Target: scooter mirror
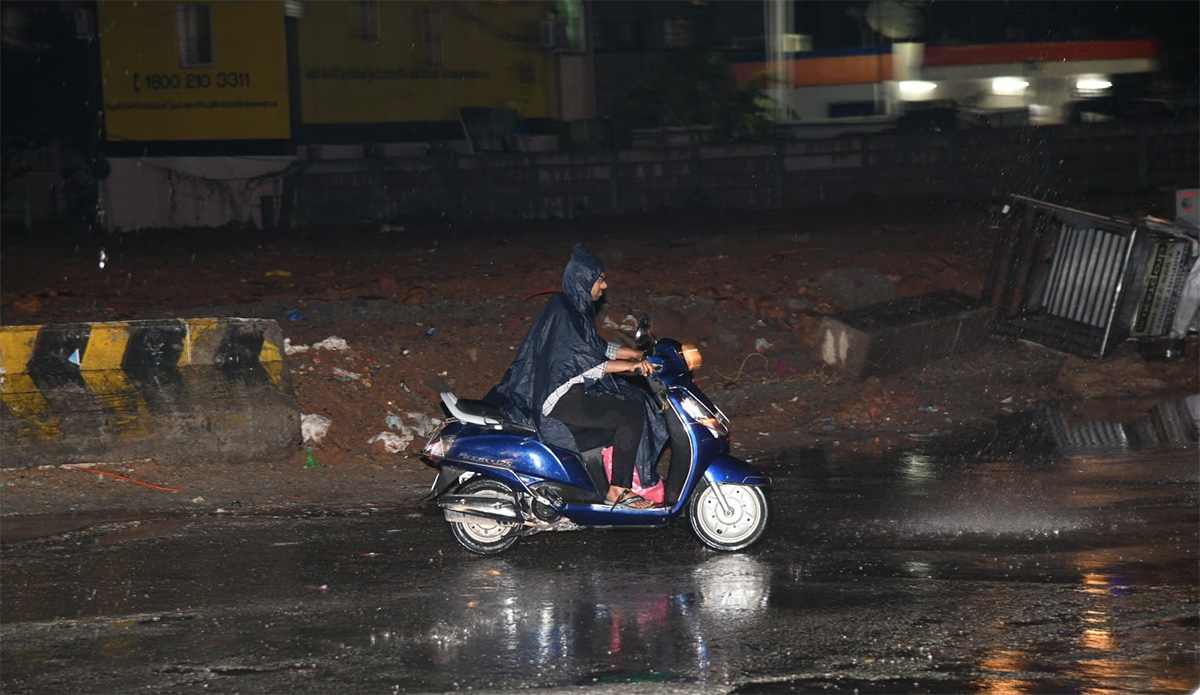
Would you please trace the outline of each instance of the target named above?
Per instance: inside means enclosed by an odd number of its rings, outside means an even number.
[[[635,344],[639,350],[648,350],[654,346],[655,340],[650,331],[651,322],[648,314],[642,314],[639,318],[635,335]]]

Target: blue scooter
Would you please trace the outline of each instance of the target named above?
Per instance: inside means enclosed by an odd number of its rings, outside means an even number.
[[[702,364],[698,349],[670,339],[654,340],[648,316],[641,316],[635,339],[656,371],[645,378],[651,394],[665,413],[670,439],[670,466],[664,481],[663,505],[647,509],[616,507],[605,501],[608,484],[601,453],[608,442],[579,443],[590,447],[579,453],[554,447],[541,442],[536,431],[505,420],[500,410],[482,401],[460,399],[447,390],[439,394],[451,418],[432,435],[422,452],[422,460],[439,471],[428,497],[440,504],[455,539],[469,551],[487,556],[505,551],[521,538],[538,532],[577,530],[587,528],[663,528],[686,510],[693,531],[704,544],[719,551],[738,551],[758,542],[766,529],[770,508],[765,490],[770,480],[744,461],[729,455],[729,420],[694,383],[691,373]]]

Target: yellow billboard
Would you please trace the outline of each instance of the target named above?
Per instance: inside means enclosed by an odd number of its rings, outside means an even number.
[[[198,2],[103,0],[97,3],[106,132],[109,142],[204,140],[289,139],[291,134],[284,8],[281,0],[217,0]]]
[[[457,121],[459,107],[512,108],[526,118],[556,118],[553,53],[542,46],[543,22],[554,9],[552,2],[510,0],[381,2],[373,0],[356,0],[349,2],[307,2],[305,16],[297,20],[298,79],[300,88],[300,122],[310,125]]]

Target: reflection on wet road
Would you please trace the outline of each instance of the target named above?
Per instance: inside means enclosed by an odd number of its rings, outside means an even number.
[[[124,519],[5,545],[0,635],[3,692],[224,691],[253,692],[418,692],[538,687],[560,689],[642,683],[643,691],[932,693],[1189,692],[1200,682],[1197,552],[1200,502],[1194,423],[1181,440],[1091,441],[1070,438],[1052,412],[1018,414],[993,430],[881,447],[876,451],[783,452],[762,464],[774,478],[775,522],[763,544],[744,554],[722,555],[704,549],[683,523],[659,532],[587,532],[537,535],[501,558],[471,557],[452,542],[439,515],[411,506],[420,491],[399,490],[397,507],[359,516]]]

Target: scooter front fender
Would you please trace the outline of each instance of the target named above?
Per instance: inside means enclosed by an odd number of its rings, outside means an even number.
[[[705,479],[711,484],[735,484],[761,486],[770,485],[770,478],[758,471],[745,461],[725,454],[718,454],[705,471]]]

